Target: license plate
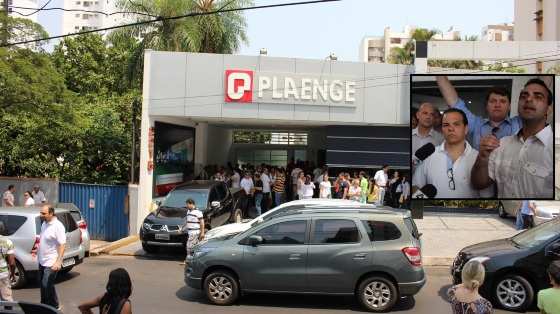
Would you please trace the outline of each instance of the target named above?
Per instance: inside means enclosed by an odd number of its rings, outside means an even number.
[[[155,234],[155,239],[158,240],[168,240],[166,241],[170,240],[170,235],[168,234]]]
[[[63,268],[71,266],[75,264],[76,263],[74,258],[70,258],[65,260],[64,260],[62,264],[62,266]]]

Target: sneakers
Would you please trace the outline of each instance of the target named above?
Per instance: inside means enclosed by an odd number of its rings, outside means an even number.
[[[188,263],[185,261],[183,261],[178,264],[180,265],[185,265]]]
[[[61,314],[63,311],[63,306],[61,305],[59,305],[57,309]]]

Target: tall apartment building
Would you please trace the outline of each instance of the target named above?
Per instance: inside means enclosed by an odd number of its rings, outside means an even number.
[[[43,1],[37,0],[2,0],[0,3],[4,3],[3,1],[8,1],[8,15],[12,17],[19,18],[25,18],[30,20],[36,23],[38,22],[38,12],[35,11],[40,8],[40,4]],[[3,5],[0,9],[3,10]],[[25,7],[27,9],[21,9]],[[29,14],[29,16],[23,16]]]
[[[383,36],[371,37],[365,37],[360,45],[359,60],[363,62],[378,63],[383,63],[388,61],[392,49],[398,47],[403,48],[412,36],[416,27],[414,26],[407,25],[402,32],[392,32],[389,26],[385,28]],[[460,39],[461,33],[452,26],[448,31],[435,35],[433,39],[436,40],[455,40]]]
[[[513,41],[514,27],[513,23],[505,23],[501,24],[493,25],[488,25],[482,28],[481,35],[481,40],[484,41],[500,42],[505,41]]]
[[[98,13],[94,12],[65,11],[62,20],[62,33],[65,34],[86,30],[98,29],[126,23],[130,21],[131,18],[121,13],[120,14],[108,15],[108,14],[119,11],[116,7],[116,0],[64,0],[64,8],[68,9],[90,11],[98,11]]]
[[[514,41],[560,41],[560,1],[556,0],[515,0],[514,7]],[[554,65],[554,62],[539,62],[537,60],[535,65],[526,66],[529,73],[533,72],[542,73]]]

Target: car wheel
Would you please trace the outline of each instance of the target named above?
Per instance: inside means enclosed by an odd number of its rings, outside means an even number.
[[[205,278],[204,283],[204,289],[208,298],[213,304],[220,305],[230,305],[238,299],[239,295],[239,286],[237,280],[229,271],[218,270],[211,273]]]
[[[14,289],[19,289],[24,287],[27,281],[27,277],[24,269],[22,265],[16,260],[16,264],[14,276],[15,280],[11,282],[11,287]]]
[[[503,204],[500,202],[498,206],[498,211],[499,217],[504,218],[506,218],[508,215],[504,208]]]
[[[144,242],[142,242],[142,246],[143,250],[147,253],[156,253],[158,251],[158,247],[150,245]]]
[[[498,280],[494,288],[494,299],[497,304],[503,308],[510,311],[525,311],[533,303],[534,295],[534,290],[530,283],[524,278],[518,275],[512,274],[508,274]]]
[[[241,223],[243,218],[242,212],[241,209],[236,209],[234,213],[232,218],[232,222],[239,223]]]
[[[384,277],[378,276],[373,276],[365,279],[361,282],[357,290],[357,296],[361,304],[370,311],[377,312],[388,311],[393,307],[398,299],[398,294],[394,283],[390,280]]]

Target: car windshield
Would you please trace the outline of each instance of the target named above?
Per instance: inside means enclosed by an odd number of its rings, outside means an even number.
[[[536,247],[547,242],[551,239],[558,236],[560,233],[560,219],[556,219],[545,223],[544,223],[536,227],[523,232],[511,238],[513,242],[523,247]]]
[[[251,227],[252,227],[256,226],[265,221],[266,221],[283,214],[291,210],[293,210],[297,207],[291,206],[287,206],[283,207],[277,207],[271,210],[270,210],[254,219],[251,223]]]
[[[206,190],[172,190],[163,201],[161,206],[165,207],[184,208],[186,207],[186,200],[190,198],[195,201],[195,205],[198,209],[203,210],[206,208],[208,200],[208,194]]]

